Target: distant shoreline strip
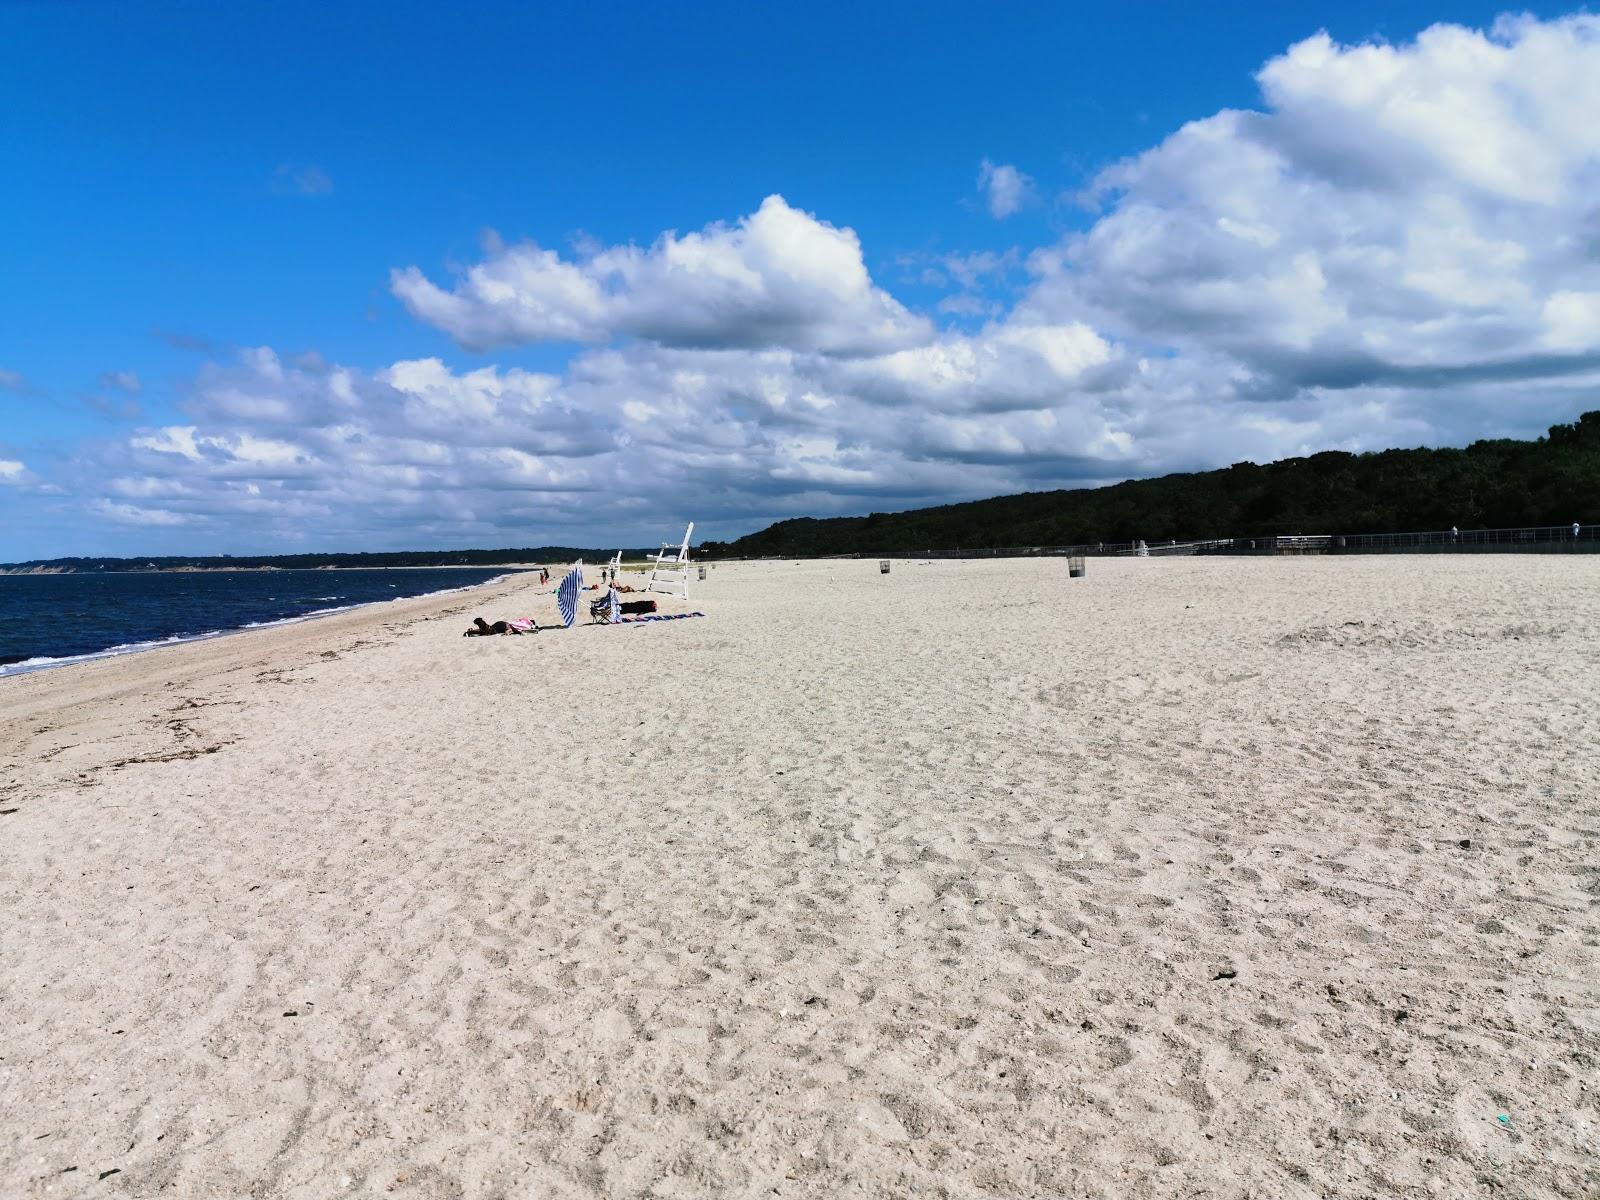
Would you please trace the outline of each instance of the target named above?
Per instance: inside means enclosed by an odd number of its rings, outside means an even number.
[[[258,621],[201,632],[120,644],[80,654],[57,657],[35,657],[0,665],[0,680],[66,666],[124,656],[164,647],[210,640],[260,629],[296,624],[383,604],[445,596],[502,582],[523,572],[513,571],[481,582],[410,595],[375,599],[352,604],[314,610],[293,616],[264,621]]]

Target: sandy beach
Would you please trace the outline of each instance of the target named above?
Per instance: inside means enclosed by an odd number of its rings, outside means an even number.
[[[0,1196],[245,1197],[1076,1197],[1587,1196],[1600,1180],[1600,557],[1460,557],[1090,560],[1088,579],[1068,581],[1065,561],[837,562],[722,564],[692,594],[705,619],[463,640],[467,617],[556,616],[533,578],[0,681]]]

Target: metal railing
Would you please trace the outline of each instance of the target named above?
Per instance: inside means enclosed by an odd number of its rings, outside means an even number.
[[[1578,551],[1576,552],[1600,552],[1600,525],[1569,525],[1496,529],[1427,531],[1421,532],[1337,535],[1330,550],[1336,553],[1517,551],[1544,552]]]
[[[1210,539],[1193,541],[1086,543],[1067,545],[874,551],[825,556],[803,555],[775,555],[723,561],[756,561],[830,558],[851,559],[927,559],[934,560],[1089,556],[1141,556],[1244,555],[1430,552],[1600,552],[1600,524],[1341,535],[1302,534]]]
[[[1184,543],[1149,544],[1148,555],[1261,555],[1342,553],[1461,552],[1600,552],[1600,525],[1575,525],[1473,530],[1451,530],[1396,533],[1325,535],[1296,534],[1208,540]],[[1122,554],[1142,554],[1138,548],[1118,552]]]
[[[1217,552],[1234,544],[1235,539],[1209,539],[1200,541],[1181,542],[1171,541],[1153,543],[1135,542],[1126,547],[1104,552],[1125,556],[1187,556]]]

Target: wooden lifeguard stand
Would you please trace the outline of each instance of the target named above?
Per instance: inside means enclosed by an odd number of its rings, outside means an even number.
[[[679,597],[688,601],[689,545],[694,525],[692,520],[687,527],[680,546],[675,550],[667,543],[662,543],[661,550],[653,557],[651,574],[645,590]]]

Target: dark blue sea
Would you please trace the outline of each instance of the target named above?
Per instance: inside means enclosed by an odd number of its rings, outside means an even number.
[[[210,572],[201,573],[135,572],[0,576],[0,676],[86,658],[128,652],[171,642],[203,638],[241,629],[338,611],[363,604],[447,591],[482,583],[511,573],[504,568],[441,568]]]

